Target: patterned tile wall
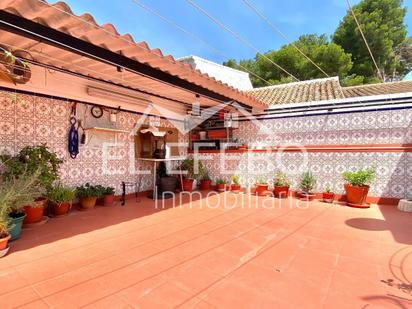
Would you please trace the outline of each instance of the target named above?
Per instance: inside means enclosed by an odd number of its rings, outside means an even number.
[[[377,177],[371,188],[371,195],[376,196],[406,198],[412,198],[412,153],[367,153],[363,152],[345,153],[307,153],[307,159],[300,153],[288,153],[279,154],[269,154],[255,153],[243,154],[240,158],[236,158],[237,154],[227,155],[227,165],[242,177],[244,184],[253,184],[258,176],[262,175],[269,180],[273,179],[273,175],[278,168],[287,171],[292,179],[294,188],[297,188],[300,174],[304,171],[311,169],[318,179],[317,190],[322,191],[328,184],[337,192],[343,192],[343,181],[340,174],[346,170],[352,170],[363,167],[373,166],[377,168]],[[234,137],[240,141],[255,146],[292,144],[297,145],[346,144],[361,144],[412,143],[412,109],[380,111],[321,116],[299,117],[282,119],[262,120],[257,125],[252,122],[240,122],[239,129],[234,131]],[[211,171],[213,178],[221,175],[229,180],[231,176],[222,174],[218,155],[211,155],[209,160],[206,160],[206,165]]]
[[[104,166],[103,155],[105,151],[104,147],[82,146],[78,157],[73,161],[69,156],[67,150],[67,137],[69,126],[70,106],[66,101],[0,91],[0,152],[16,153],[25,146],[45,143],[61,157],[65,160],[60,172],[63,183],[73,186],[87,182],[114,186],[119,194],[121,181],[134,181],[139,178],[129,170],[134,163],[137,169],[148,170],[150,166],[135,161],[134,154],[133,135],[117,134],[117,147],[109,147],[108,152],[113,158]],[[275,171],[280,168],[288,171],[296,188],[300,173],[309,169],[314,172],[318,180],[317,190],[321,190],[328,184],[332,186],[336,192],[342,192],[343,182],[340,175],[345,170],[376,165],[378,176],[371,188],[371,195],[376,196],[412,198],[412,153],[308,153],[306,162],[301,153],[290,153],[278,154],[251,153],[247,154],[229,154],[223,160],[219,154],[204,155],[204,161],[213,178],[222,177],[228,179],[234,173],[241,175],[243,184],[253,184],[258,175],[263,175],[270,181]],[[249,144],[258,143],[274,145],[288,144],[358,144],[381,143],[412,143],[412,109],[400,110],[382,111],[337,115],[293,118],[259,121],[259,128],[253,122],[241,122],[238,130],[235,131],[235,137]],[[139,119],[139,115],[121,112],[118,116],[118,129],[131,130]],[[151,175],[142,177],[142,190],[150,189],[152,184]],[[161,126],[173,126],[167,121],[161,120]],[[180,136],[179,141],[187,141],[187,137]],[[230,170],[226,175],[221,165]]]
[[[66,185],[74,186],[87,183],[115,186],[117,194],[121,194],[121,181],[136,181],[140,177],[133,173],[132,166],[140,170],[150,170],[151,166],[135,160],[134,151],[134,137],[127,133],[118,134],[116,138],[116,146],[104,147],[95,142],[87,145],[81,145],[79,154],[76,159],[71,159],[67,150],[67,143],[69,126],[70,106],[67,101],[51,99],[39,96],[16,94],[12,92],[0,91],[0,153],[16,153],[26,145],[36,145],[44,143],[64,160],[60,173],[61,179]],[[131,130],[141,116],[136,114],[121,112],[118,116],[117,129]],[[142,177],[141,190],[149,190],[152,185],[152,178],[149,174]],[[92,140],[97,138],[103,141],[113,141],[113,134],[106,135],[93,132]],[[166,127],[173,127],[168,121],[162,119],[160,125]],[[104,160],[104,152],[109,154],[108,160]],[[182,134],[179,138],[179,142],[185,141]],[[149,123],[149,119],[145,119],[144,123]],[[182,156],[186,153],[182,151]]]

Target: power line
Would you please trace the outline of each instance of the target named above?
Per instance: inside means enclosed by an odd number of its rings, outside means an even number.
[[[255,46],[235,32],[222,23],[221,21],[214,17],[210,15],[207,11],[191,0],[186,0],[189,4],[202,13],[210,19],[216,24],[234,37],[245,45],[252,49],[258,54],[260,55],[271,63],[276,67],[297,81],[301,81],[281,66],[260,52]]]
[[[294,43],[290,41],[286,35],[280,30],[272,24],[270,20],[264,15],[254,6],[247,0],[242,0],[255,14],[267,23],[272,30],[276,32],[286,40],[288,44],[292,46],[303,56],[317,68],[322,72],[325,76],[330,77],[325,71],[310,58]]]
[[[350,0],[346,0],[348,6],[354,19],[358,29],[360,33],[367,48],[373,62],[377,70],[378,75],[380,79],[384,82],[384,78],[379,68],[371,50],[364,34],[359,23],[355,13],[349,1]]]
[[[173,21],[165,17],[158,12],[137,0],[132,0],[132,2],[139,6],[143,9],[158,17],[164,21],[164,22],[169,24],[189,36],[208,47],[209,48],[218,54],[225,58],[230,58],[220,50],[210,44],[193,33],[182,27]],[[238,66],[250,74],[261,80],[267,84],[272,86],[272,83],[271,83],[255,73],[249,70],[245,67],[239,63]]]
[[[46,5],[62,13],[72,17],[88,25],[101,30],[113,37],[121,40],[135,47],[137,47],[147,52],[151,50],[144,47],[117,34],[115,34],[104,28],[96,24],[83,19],[82,18],[64,10],[54,5],[52,5],[42,0],[37,0],[40,4]],[[197,94],[196,92],[188,89],[165,82],[156,78],[134,70],[125,67],[121,65],[109,62],[111,64],[133,73],[164,83],[170,85],[175,88],[179,88],[192,93]],[[206,95],[201,95],[204,97],[209,99],[213,101],[220,101],[216,99]],[[162,59],[162,56],[156,53],[150,53],[161,59]],[[104,59],[101,59],[93,55],[94,58],[104,61]]]

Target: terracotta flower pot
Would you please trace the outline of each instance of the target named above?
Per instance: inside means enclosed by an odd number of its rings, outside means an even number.
[[[268,184],[256,184],[256,194],[260,195],[264,195],[268,189]]]
[[[232,184],[231,187],[231,191],[240,191],[241,189],[241,185],[237,184]]]
[[[201,180],[200,185],[200,190],[210,190],[211,186],[211,180]]]
[[[23,224],[31,224],[40,222],[42,220],[45,206],[47,199],[45,198],[38,198],[34,203],[33,201],[33,205],[30,205],[24,206],[24,210],[26,214],[26,216],[23,222]]]
[[[0,238],[0,250],[4,250],[3,249],[7,248],[8,244],[9,239],[10,241],[11,236],[8,234],[7,236]]]
[[[103,206],[112,206],[114,203],[115,194],[105,194],[103,197]]]
[[[322,195],[323,201],[328,203],[332,203],[334,199],[334,193],[330,192],[323,192]]]
[[[67,202],[61,203],[60,204],[52,202],[50,205],[51,207],[51,212],[53,216],[61,216],[66,215],[69,211],[70,207],[70,203]]]
[[[288,197],[289,190],[289,186],[274,186],[274,188],[273,192],[275,197],[279,198],[283,198]]]
[[[314,199],[316,195],[312,193],[302,192],[300,194],[300,199],[304,201],[310,201],[314,200]]]
[[[194,179],[185,178],[184,180],[183,178],[183,182],[182,184],[183,186],[183,190],[186,191],[192,191]]]
[[[216,184],[216,190],[220,192],[224,192],[226,187],[226,184]]]
[[[353,186],[349,184],[345,184],[344,186],[346,194],[347,205],[357,207],[369,207],[366,203],[366,199],[368,194],[369,188],[369,186]]]
[[[83,209],[91,209],[95,206],[97,201],[97,197],[93,197],[92,196],[88,197],[84,197],[80,198],[80,204]]]

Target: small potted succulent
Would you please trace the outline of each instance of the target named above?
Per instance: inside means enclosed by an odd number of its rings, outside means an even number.
[[[324,192],[322,194],[323,201],[327,203],[333,203],[334,197],[335,195],[332,191],[331,187],[328,185],[327,185]]]
[[[93,186],[88,183],[87,182],[84,186],[80,186],[76,187],[76,195],[79,199],[81,208],[85,210],[94,208],[96,204],[97,198],[101,197],[102,195],[102,191],[97,186]]]
[[[300,187],[301,191],[300,196],[302,200],[310,201],[314,199],[316,195],[312,192],[316,185],[316,179],[312,173],[313,172],[308,171],[304,173],[303,173],[300,180]]]
[[[67,214],[70,210],[72,201],[75,197],[75,192],[72,188],[66,187],[59,183],[54,186],[50,191],[49,189],[47,196],[50,203],[50,211],[53,216],[62,216]]]
[[[226,181],[224,179],[220,178],[216,180],[216,190],[220,192],[224,192],[226,188]]]
[[[275,174],[274,183],[274,191],[273,189],[274,196],[279,198],[286,197],[288,196],[290,184],[286,173],[280,171]]]
[[[268,190],[268,184],[265,178],[261,176],[257,178],[256,185],[256,194],[259,195],[264,195]]]
[[[376,172],[374,168],[367,168],[365,169],[361,169],[353,172],[349,171],[343,173],[343,178],[346,182],[344,186],[346,194],[347,204],[349,206],[363,208],[367,208],[370,206],[366,202],[367,197],[369,189],[369,184],[374,180]]]
[[[205,169],[202,173],[200,183],[200,190],[210,190],[211,188],[211,182],[212,182],[207,170]]]
[[[239,175],[233,175],[231,178],[231,191],[239,192],[241,190],[240,177]]]
[[[115,194],[115,189],[116,188],[108,186],[110,187],[105,187],[102,193],[103,195],[103,206],[111,206],[114,204]]]

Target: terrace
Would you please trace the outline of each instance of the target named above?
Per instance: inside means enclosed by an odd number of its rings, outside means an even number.
[[[392,206],[374,207],[366,210],[315,202],[306,208],[298,207],[295,199],[284,199],[272,209],[262,207],[263,198],[258,197],[243,208],[224,209],[222,202],[218,208],[206,208],[203,200],[173,208],[155,209],[152,201],[144,199],[138,204],[131,198],[125,207],[100,207],[88,212],[77,211],[66,217],[50,220],[47,224],[24,232],[24,236],[13,245],[13,252],[0,260],[1,296],[2,308],[15,307],[48,308],[84,307],[93,308],[128,307],[144,308],[163,307],[201,308],[267,307],[294,308],[360,308],[366,306],[381,308],[408,308],[411,304],[410,294],[412,266],[410,261],[412,237],[409,228],[412,219]],[[220,195],[226,196],[229,205],[237,195],[227,192]],[[210,204],[217,205],[217,197],[211,197]]]
[[[38,0],[9,0],[0,2],[0,156],[0,237],[0,256],[0,308],[176,308],[408,308],[412,306],[412,184],[412,81],[342,88],[338,76],[242,91],[194,68],[189,61],[227,77],[234,85],[248,75],[194,56],[178,60],[118,32],[112,24],[98,25],[90,14],[76,16],[64,2],[52,4]],[[350,188],[361,188],[361,198],[349,192]]]

